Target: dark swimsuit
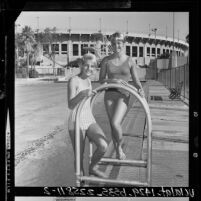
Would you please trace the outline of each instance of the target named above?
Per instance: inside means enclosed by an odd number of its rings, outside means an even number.
[[[111,62],[111,60],[108,61],[106,65],[107,65],[107,71],[108,79],[119,79],[123,80],[127,82],[129,81],[131,76],[130,69],[129,60],[129,56],[128,59],[119,66],[116,65]],[[129,92],[123,89],[111,88],[110,88],[106,90],[106,98],[108,99],[112,98],[113,99],[119,97],[120,97],[124,98],[126,102],[129,100],[130,94]],[[115,96],[118,95],[117,97]]]

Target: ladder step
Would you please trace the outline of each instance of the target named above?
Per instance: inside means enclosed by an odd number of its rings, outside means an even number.
[[[145,186],[144,187],[148,186],[148,183],[147,182],[133,181],[121,180],[109,179],[105,179],[96,177],[88,176],[81,176],[80,179],[82,181],[86,181],[95,183],[99,183],[102,182],[100,183],[111,184],[121,185],[136,186],[143,186],[141,187]]]
[[[100,165],[104,165],[109,163],[110,164],[120,166],[130,166],[143,167],[147,167],[147,161],[141,160],[122,160],[110,158],[102,158],[100,162],[99,163]]]

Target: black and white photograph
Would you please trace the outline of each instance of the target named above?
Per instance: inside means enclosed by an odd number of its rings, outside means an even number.
[[[135,186],[166,187],[170,186],[189,187],[189,182],[189,47],[189,12],[113,12],[84,12],[79,11],[65,12],[40,12],[22,11],[15,22],[15,143],[15,187],[74,186],[98,187],[117,186]],[[187,200],[187,198],[164,198],[159,200]],[[99,198],[102,200],[114,200],[114,198]],[[95,198],[83,198],[82,200],[92,200]],[[127,200],[134,200],[138,198],[123,198]],[[16,201],[26,199],[17,197]],[[47,200],[52,198],[42,198]]]

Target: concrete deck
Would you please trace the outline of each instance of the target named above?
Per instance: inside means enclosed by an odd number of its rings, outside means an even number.
[[[188,176],[189,160],[189,153],[188,155],[189,147],[189,110],[188,106],[181,101],[175,100],[171,100],[168,98],[169,92],[164,86],[159,83],[155,81],[150,81],[147,83],[149,86],[149,99],[148,101],[151,113],[153,129],[152,134],[153,141],[152,142],[153,146],[152,173],[152,186],[188,186],[189,174]],[[151,96],[162,96],[162,101],[156,101],[150,100]],[[142,156],[146,158],[146,153],[145,149],[146,145],[146,140],[143,144],[143,149]]]
[[[181,101],[168,99],[169,92],[165,87],[158,82],[154,81],[149,81],[144,85],[151,113],[153,129],[152,136],[153,136],[152,180],[151,186],[188,186],[188,143],[188,117],[188,106]],[[71,143],[67,133],[67,128],[65,123],[55,128],[53,133],[46,136],[37,142],[36,147],[23,157],[25,158],[17,164],[15,174],[16,182],[16,186],[58,186],[75,185],[74,169],[73,164],[73,153]],[[130,109],[126,116],[123,123],[124,141],[123,147],[128,159],[146,159],[146,141],[145,118],[145,114],[139,103],[132,99]],[[110,165],[106,166],[101,165],[100,168],[105,171],[108,176],[113,179],[120,179],[145,181],[145,169],[125,166],[114,166]],[[95,104],[94,111],[95,116],[98,122],[104,131],[108,139],[109,148],[105,156],[115,158],[114,148],[111,142],[110,128],[104,107],[103,96],[101,93]],[[151,96],[161,96],[162,100],[151,100]],[[88,159],[88,147],[86,144],[85,158]],[[84,167],[88,166],[87,159]]]

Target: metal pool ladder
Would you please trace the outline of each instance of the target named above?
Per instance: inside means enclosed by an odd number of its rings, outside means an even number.
[[[129,84],[124,82],[121,82],[121,80],[109,80],[104,84],[95,89],[96,93],[92,98],[92,107],[94,102],[95,98],[98,93],[103,91],[109,88],[116,88],[123,89],[129,92],[137,98],[138,100],[142,105],[146,114],[147,124],[147,159],[145,160],[122,160],[110,158],[102,158],[101,162],[99,163],[106,164],[125,165],[129,166],[142,167],[146,168],[146,182],[111,179],[107,179],[95,177],[85,176],[81,176],[80,172],[80,123],[79,121],[80,113],[82,109],[84,104],[89,97],[82,100],[77,109],[76,115],[75,130],[75,155],[76,159],[75,160],[76,182],[76,186],[80,186],[81,182],[86,181],[88,182],[99,183],[118,185],[133,186],[150,186],[151,184],[151,173],[152,167],[151,169],[152,161],[152,125],[149,107],[147,102],[146,99],[141,97],[137,92],[136,88]],[[90,142],[90,155],[92,155],[92,145]]]

